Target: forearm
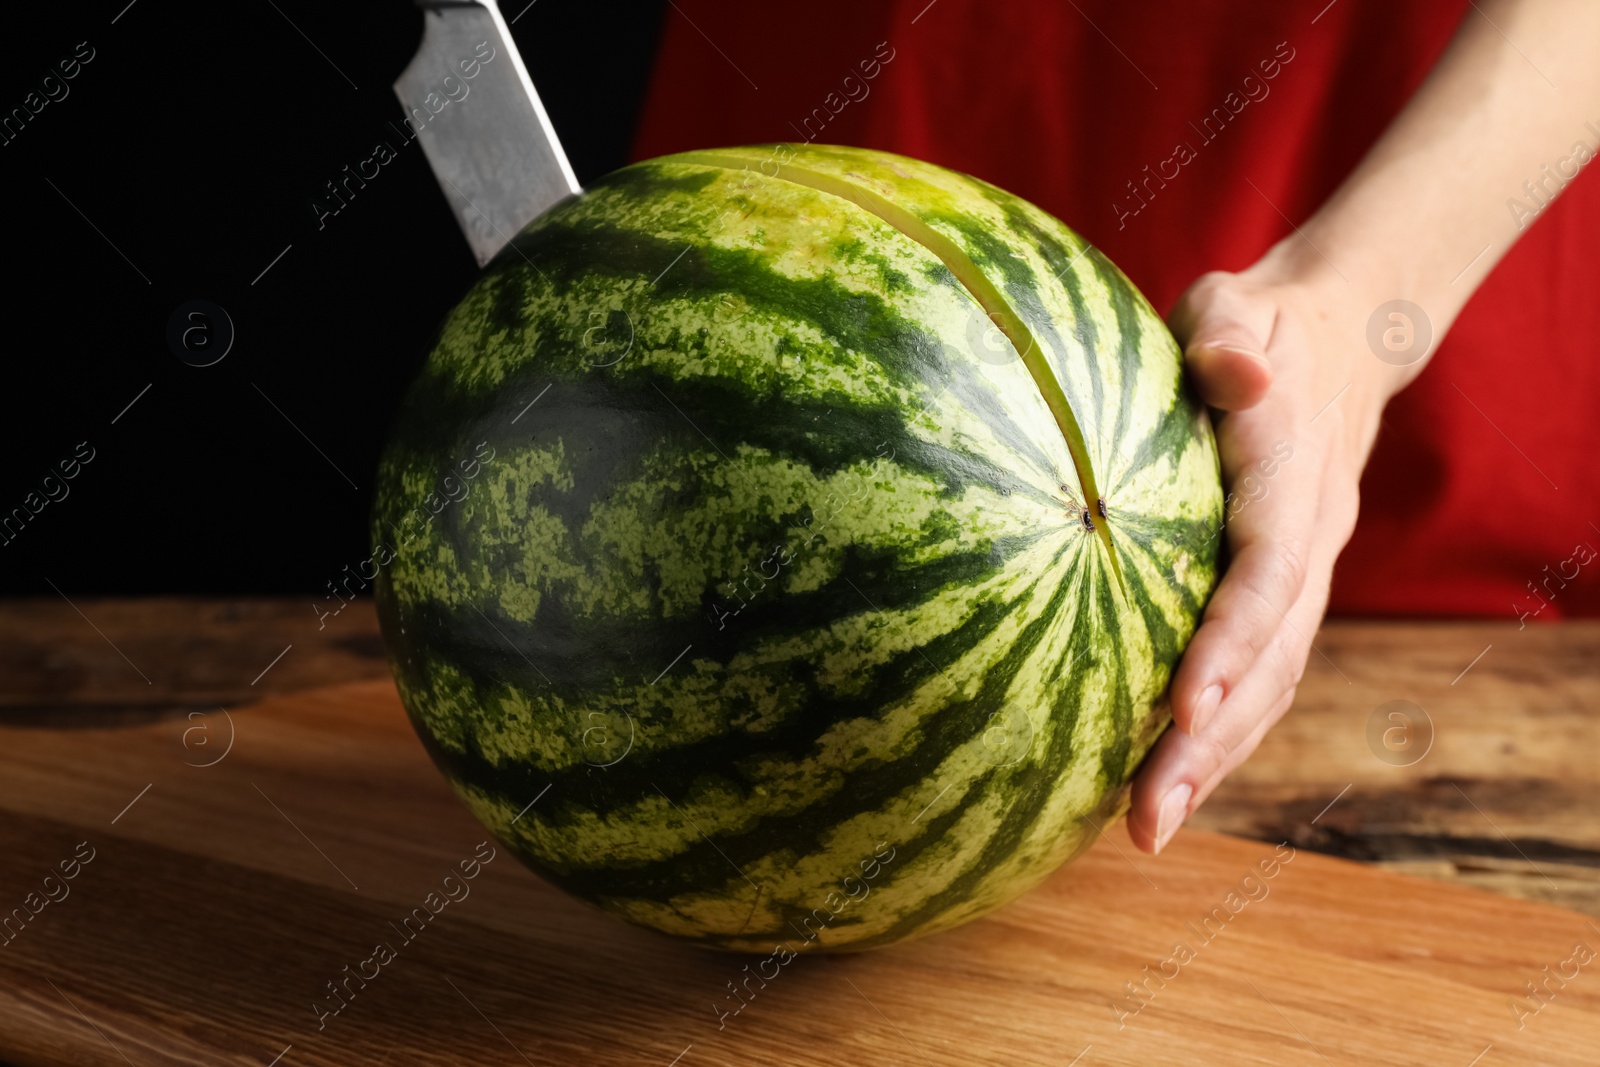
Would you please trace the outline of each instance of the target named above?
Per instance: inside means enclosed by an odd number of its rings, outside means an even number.
[[[1407,106],[1329,201],[1269,254],[1262,268],[1313,289],[1332,324],[1353,338],[1365,336],[1368,316],[1381,304],[1397,298],[1415,302],[1428,316],[1435,347],[1474,289],[1515,242],[1535,215],[1600,147],[1600,6],[1592,0],[1476,0],[1443,56]],[[1420,373],[1425,358],[1403,367],[1371,361],[1379,403]]]

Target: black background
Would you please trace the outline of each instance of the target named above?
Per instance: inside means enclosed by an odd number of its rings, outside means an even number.
[[[0,421],[0,515],[8,514],[85,440],[95,458],[0,551],[0,595],[145,594],[291,593],[317,590],[343,563],[364,557],[373,472],[392,415],[443,317],[471,284],[478,269],[417,144],[400,142],[388,125],[403,115],[390,87],[420,41],[423,14],[404,0],[355,5],[262,0],[223,5],[192,0],[99,0],[89,4],[13,5],[0,38],[0,114],[7,114],[85,40],[95,56],[0,152],[0,192],[6,205],[5,372]],[[502,11],[582,183],[625,163],[667,4],[503,0]],[[223,306],[236,328],[232,350],[217,364],[200,369],[181,362],[166,345],[167,321],[178,306],[196,298]],[[310,205],[324,183],[367,156],[382,138],[399,152],[321,231]]]

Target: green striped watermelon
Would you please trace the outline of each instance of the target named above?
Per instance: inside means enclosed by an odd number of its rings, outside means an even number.
[[[550,211],[519,235],[448,318],[382,459],[373,528],[379,548],[378,604],[403,703],[434,759],[475,814],[516,854],[549,881],[634,923],[729,950],[861,949],[920,936],[982,915],[1039,882],[1126,808],[1128,779],[1169,718],[1163,690],[1214,583],[1222,496],[1211,427],[1182,383],[1179,350],[1157,315],[1115,266],[1050,215],[984,182],[907,158],[858,149],[812,146],[690,152],[624,168]]]

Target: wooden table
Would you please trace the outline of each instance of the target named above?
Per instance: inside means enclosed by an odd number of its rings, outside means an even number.
[[[0,950],[0,1055],[13,1063],[271,1062],[572,1063],[964,1063],[1165,1063],[1594,1064],[1600,1027],[1600,960],[1581,969],[1537,1015],[1515,1016],[1523,982],[1564,966],[1575,940],[1600,948],[1600,928],[1572,911],[1423,882],[1312,854],[1318,851],[1600,915],[1600,816],[1596,816],[1600,626],[1334,623],[1322,630],[1295,710],[1158,861],[1134,853],[1119,829],[1038,891],[992,918],[900,950],[847,959],[806,959],[722,1031],[709,1006],[744,960],[692,951],[619,925],[553,893],[501,853],[467,903],[321,1033],[309,999],[429,888],[432,872],[470,854],[483,835],[432,770],[394,701],[369,604],[354,604],[320,630],[308,601],[55,601],[7,604],[0,616],[0,906],[10,908],[84,839],[98,850],[61,901]],[[1118,1018],[1111,1007],[1126,981],[1140,981],[1234,884],[1283,840],[1300,850],[1263,901],[1250,907],[1137,1014]],[[1434,728],[1425,756],[1368,739],[1372,713],[1395,699],[1425,708]],[[236,750],[205,768],[221,749],[225,717],[236,725]]]
[[[1334,621],[1323,627],[1293,711],[1191,821],[1191,826],[1324,852],[1600,915],[1600,621],[1518,628],[1514,622],[1416,623]],[[309,599],[149,600],[78,601],[77,609],[57,598],[0,605],[0,724],[131,722],[239,707],[268,695],[388,675],[371,601],[357,601],[320,628]],[[1417,702],[1432,718],[1436,738],[1425,758],[1410,767],[1384,763],[1366,745],[1367,720],[1378,707],[1395,698]]]

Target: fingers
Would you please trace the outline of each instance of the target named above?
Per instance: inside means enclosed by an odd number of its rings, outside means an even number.
[[[1211,724],[1196,736],[1169,729],[1151,753],[1134,785],[1129,820],[1130,835],[1139,848],[1154,853],[1165,846],[1180,826],[1226,775],[1253,752],[1269,728],[1288,710],[1311,649],[1307,634],[1312,634],[1325,598],[1312,595],[1294,607],[1270,647],[1238,689],[1223,702]]]
[[[1280,612],[1299,601],[1306,586],[1313,542],[1317,537],[1325,458],[1304,447],[1295,458],[1303,467],[1280,472],[1257,499],[1246,498],[1226,530],[1234,557],[1209,604],[1172,681],[1171,699],[1174,718],[1181,730],[1192,735],[1203,731],[1220,706],[1239,686],[1259,656],[1284,625]],[[1240,445],[1233,452],[1256,455],[1257,449]],[[1231,481],[1237,488],[1242,480],[1234,477]]]
[[[1305,541],[1295,536],[1259,540],[1237,555],[1208,607],[1202,623],[1185,654],[1172,685],[1173,712],[1180,730],[1191,735],[1205,731],[1222,704],[1237,691],[1257,660],[1284,624],[1275,605],[1292,604],[1300,595],[1306,583]]]
[[[1332,566],[1342,545],[1342,504],[1336,504],[1332,535],[1320,539],[1298,599],[1279,616],[1278,605],[1266,604],[1278,621],[1267,643],[1238,684],[1219,705],[1210,722],[1193,734],[1170,729],[1159,741],[1135,782],[1129,819],[1130,835],[1139,848],[1155,853],[1165,846],[1181,824],[1210,794],[1223,778],[1247,758],[1291,705],[1309,655],[1316,654],[1311,643],[1325,607]]]
[[[1254,406],[1265,396],[1273,378],[1272,368],[1264,354],[1234,342],[1208,340],[1187,349],[1185,355],[1188,374],[1204,403],[1209,407],[1226,411],[1244,410]]]
[[[1193,812],[1197,810],[1221,781],[1256,750],[1265,735],[1292,706],[1294,689],[1273,698],[1265,713],[1252,723],[1248,716],[1239,713],[1245,706],[1236,700],[1225,729],[1222,725],[1199,738],[1168,730],[1151,754],[1134,785],[1128,822],[1130,837],[1143,852],[1158,853]]]
[[[1238,744],[1195,794],[1189,807],[1190,811],[1198,810],[1222,781],[1255,752],[1269,730],[1277,724],[1292,706],[1297,693],[1297,688],[1283,695],[1259,722],[1254,730]]]
[[[1168,322],[1185,350],[1186,374],[1209,405],[1229,411],[1217,424],[1217,440],[1228,497],[1225,507],[1232,561],[1171,681],[1171,706],[1176,726],[1157,742],[1133,786],[1129,829],[1140,849],[1157,852],[1218,783],[1256,748],[1267,731],[1290,707],[1326,603],[1333,562],[1349,537],[1355,515],[1360,461],[1351,462],[1332,423],[1316,429],[1314,412],[1339,370],[1318,354],[1301,311],[1243,276],[1217,273],[1204,276],[1177,300]],[[1293,460],[1289,473],[1279,473],[1280,465]]]
[[[1267,355],[1276,317],[1275,305],[1252,294],[1233,275],[1216,272],[1203,276],[1180,297],[1169,316],[1169,325],[1184,348],[1187,374],[1207,406],[1230,411],[1251,408],[1265,396],[1273,380],[1273,369]]]

